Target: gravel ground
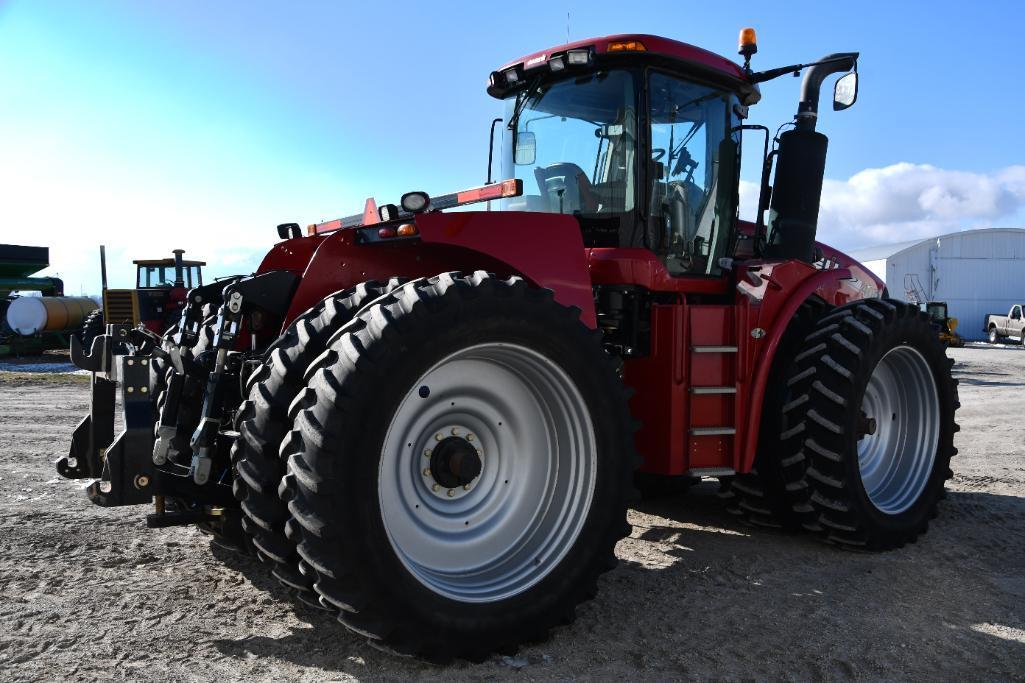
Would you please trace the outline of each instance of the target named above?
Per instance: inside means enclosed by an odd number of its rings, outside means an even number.
[[[809,538],[740,526],[725,517],[709,483],[681,496],[645,503],[629,513],[634,532],[617,547],[621,566],[603,578],[599,598],[579,608],[576,624],[557,630],[550,641],[524,648],[516,657],[440,668],[378,652],[320,612],[293,602],[265,574],[258,562],[211,545],[207,537],[190,528],[149,531],[143,525],[144,508],[101,509],[88,503],[78,483],[58,479],[51,462],[66,451],[72,429],[88,405],[87,377],[0,372],[0,677],[5,680],[428,679],[596,679],[981,680],[1025,678],[1025,442],[1025,348],[969,348],[952,350],[961,384],[959,449],[948,497],[928,534],[913,546],[881,555],[839,551]]]

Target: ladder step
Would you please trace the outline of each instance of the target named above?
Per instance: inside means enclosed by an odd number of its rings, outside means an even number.
[[[689,430],[689,433],[694,436],[728,435],[734,435],[737,430],[733,427],[694,427]]]
[[[691,350],[695,353],[734,353],[738,352],[738,346],[718,345],[704,345],[702,346],[693,346]]]
[[[690,389],[691,393],[700,395],[711,394],[735,394],[737,390],[735,386],[697,386]]]

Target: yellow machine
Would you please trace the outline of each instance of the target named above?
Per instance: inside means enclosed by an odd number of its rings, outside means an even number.
[[[964,347],[964,340],[956,331],[959,319],[948,316],[947,302],[928,302],[919,304],[919,307],[929,315],[934,327],[937,328],[940,341],[951,347]]]

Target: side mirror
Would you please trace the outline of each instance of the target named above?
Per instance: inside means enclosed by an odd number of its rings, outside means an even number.
[[[517,165],[529,165],[534,164],[536,157],[536,138],[534,132],[524,131],[516,133],[516,141],[514,153],[514,163]]]
[[[837,80],[834,89],[833,107],[834,111],[838,111],[846,109],[852,106],[857,101],[858,87],[858,77],[857,72],[851,72]]]

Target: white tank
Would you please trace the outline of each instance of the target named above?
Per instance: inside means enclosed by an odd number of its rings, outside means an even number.
[[[79,329],[88,313],[100,307],[94,300],[86,297],[21,297],[11,302],[7,311],[7,321],[12,330],[21,335],[28,336],[43,332],[61,332]]]

